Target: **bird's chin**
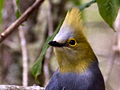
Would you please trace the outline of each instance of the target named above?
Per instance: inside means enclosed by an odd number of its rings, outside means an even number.
[[[57,52],[64,52],[64,47],[54,47],[54,51]]]

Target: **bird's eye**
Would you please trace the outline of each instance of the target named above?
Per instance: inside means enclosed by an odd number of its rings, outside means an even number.
[[[75,41],[73,40],[72,39],[69,43],[72,45],[75,45]]]
[[[70,46],[76,46],[77,44],[76,40],[74,38],[70,38],[68,41]]]

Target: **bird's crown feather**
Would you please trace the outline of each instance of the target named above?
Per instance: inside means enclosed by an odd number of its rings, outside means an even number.
[[[64,25],[67,26],[65,25],[69,26],[68,25],[72,27],[73,28],[81,30],[83,29],[83,27],[81,23],[81,15],[80,11],[77,7],[73,7],[75,8],[72,8],[72,10],[67,12],[67,14],[63,24],[64,27]]]

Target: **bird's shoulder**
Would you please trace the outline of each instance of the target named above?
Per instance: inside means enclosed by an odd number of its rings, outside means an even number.
[[[104,87],[104,83],[102,75],[99,69],[97,64],[96,64],[94,65],[90,68],[90,69],[85,72],[81,74],[69,73],[60,73],[58,69],[56,71],[53,75],[49,83],[46,88],[46,90],[105,90]]]

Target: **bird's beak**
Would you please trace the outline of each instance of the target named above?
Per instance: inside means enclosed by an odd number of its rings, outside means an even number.
[[[48,44],[54,47],[62,47],[66,45],[64,44],[62,44],[55,41],[50,41]]]

